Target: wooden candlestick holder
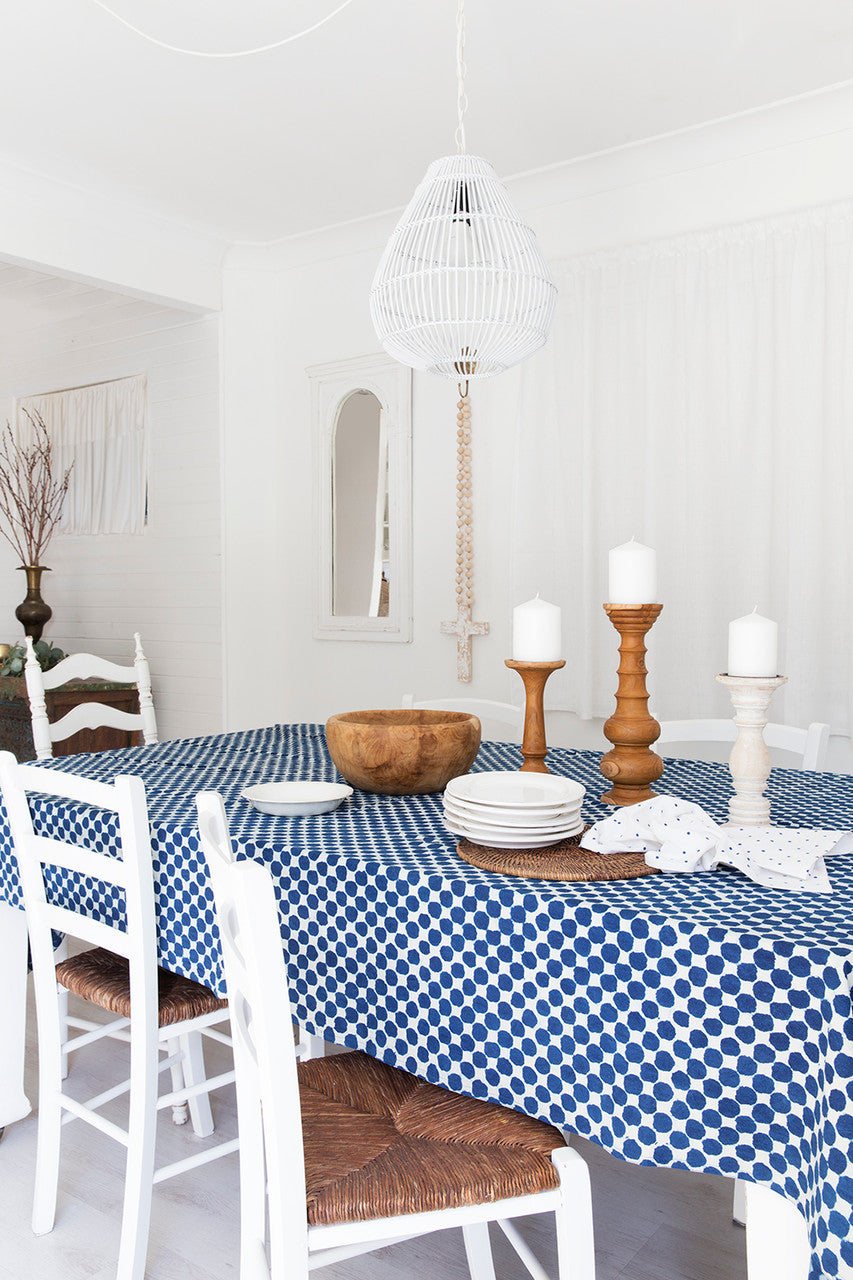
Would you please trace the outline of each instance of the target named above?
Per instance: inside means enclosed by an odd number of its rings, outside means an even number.
[[[646,686],[645,637],[662,610],[662,603],[631,605],[604,603],[604,609],[621,638],[615,713],[604,723],[603,732],[614,748],[603,756],[600,766],[602,775],[614,785],[601,798],[605,804],[629,805],[653,798],[655,794],[648,785],[660,777],[664,767],[663,760],[649,749],[660,733],[660,725],[648,712],[648,694]]]
[[[520,770],[544,773],[550,772],[544,762],[547,751],[544,709],[544,686],[550,674],[566,665],[564,660],[549,662],[531,662],[506,659],[505,664],[520,674],[525,690],[525,714],[523,740],[521,750],[524,761]]]
[[[729,825],[764,825],[770,823],[770,802],[763,794],[771,769],[770,756],[763,734],[770,702],[774,691],[788,680],[785,676],[764,677],[732,676],[720,673],[715,679],[728,688],[734,710],[734,720],[738,733],[730,758],[730,768],[735,794],[729,804]]]

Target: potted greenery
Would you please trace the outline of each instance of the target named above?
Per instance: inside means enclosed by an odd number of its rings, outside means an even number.
[[[33,431],[31,441],[23,444],[16,439],[8,422],[0,438],[0,532],[20,556],[27,579],[27,598],[15,609],[15,615],[35,642],[40,639],[44,626],[53,611],[42,599],[40,591],[41,577],[46,567],[41,561],[60,518],[69,483],[72,467],[68,468],[61,477],[55,475],[52,445],[46,425],[39,414],[26,412]]]

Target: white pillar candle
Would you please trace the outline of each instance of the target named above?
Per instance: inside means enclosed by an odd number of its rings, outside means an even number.
[[[728,675],[760,677],[776,676],[778,672],[778,628],[777,623],[758,614],[756,608],[752,613],[730,622],[728,632]]]
[[[537,594],[536,598],[513,608],[512,656],[515,661],[545,662],[558,661],[562,658],[561,621],[561,612],[560,608],[541,599]]]
[[[634,604],[657,603],[656,551],[632,539],[632,540],[609,551],[608,604]]]

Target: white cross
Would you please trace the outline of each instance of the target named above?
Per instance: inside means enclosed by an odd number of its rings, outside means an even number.
[[[459,605],[455,622],[441,622],[440,629],[442,634],[457,636],[457,679],[461,682],[470,682],[472,660],[471,641],[472,637],[489,634],[489,622],[472,622],[470,606]]]

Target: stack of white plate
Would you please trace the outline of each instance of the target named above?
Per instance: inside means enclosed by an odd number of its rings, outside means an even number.
[[[447,826],[455,834],[481,845],[504,849],[545,847],[582,831],[581,806],[585,789],[574,781],[553,775],[528,773],[517,771],[497,771],[470,774],[453,779],[447,784],[444,795],[444,813]]]

